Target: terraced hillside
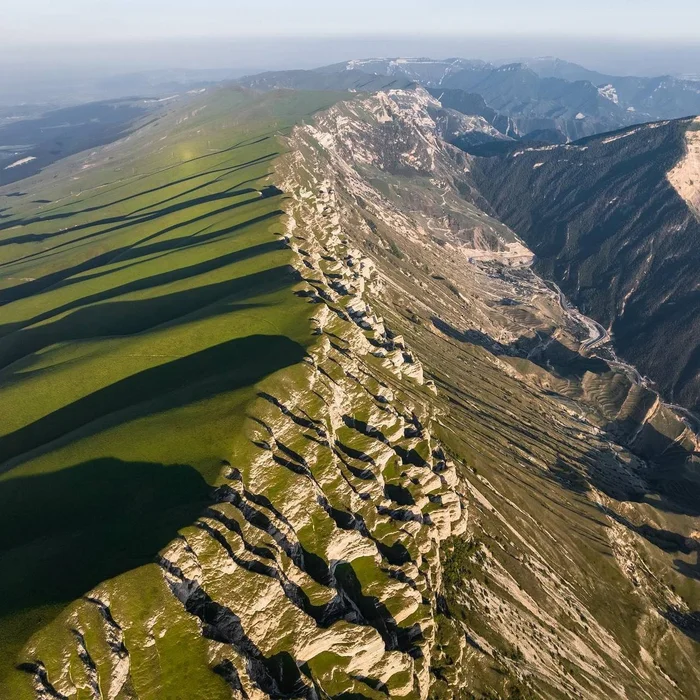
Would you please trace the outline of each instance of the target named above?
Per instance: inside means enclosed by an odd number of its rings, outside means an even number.
[[[488,215],[469,181],[469,157],[444,141],[438,103],[420,89],[341,97],[337,94],[224,90],[177,108],[126,140],[47,170],[2,204],[3,329],[0,404],[3,410],[2,469],[2,592],[3,697],[93,699],[485,697],[692,698],[699,669],[698,509],[679,497],[692,482],[697,439],[691,430],[653,394],[607,363],[579,355],[588,328],[528,266],[533,255],[507,226]]]

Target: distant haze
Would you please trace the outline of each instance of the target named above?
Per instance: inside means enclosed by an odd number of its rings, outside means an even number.
[[[247,0],[107,0],[8,0],[2,4],[2,30],[13,43],[84,42],[112,40],[157,39],[191,36],[228,37],[233,36],[354,34],[397,35],[420,34],[443,35],[456,33],[473,35],[570,36],[621,38],[678,38],[697,39],[700,25],[700,3],[694,0],[588,0],[584,3],[567,3],[560,0],[500,0],[496,2],[461,0],[353,0],[347,3],[331,2],[327,0],[266,0],[261,4]]]
[[[0,42],[0,79],[4,68],[13,68],[18,71],[52,68],[57,70],[81,68],[85,72],[117,72],[165,69],[205,69],[276,70],[286,68],[309,68],[353,58],[376,56],[428,56],[443,58],[455,56],[493,60],[550,55],[582,64],[592,69],[617,74],[655,75],[700,72],[700,38],[694,41],[628,40],[535,36],[367,36],[329,37],[250,37],[219,39],[185,39],[150,41],[113,42],[47,43],[39,49],[36,45],[10,45]]]
[[[630,40],[593,39],[549,36],[410,36],[262,37],[117,41],[91,42],[57,42],[62,37],[56,33],[55,40],[39,47],[36,43],[17,43],[17,35],[9,37],[16,44],[0,43],[0,105],[17,104],[25,102],[72,102],[101,98],[100,94],[84,87],[111,76],[146,71],[171,70],[218,70],[215,79],[231,78],[267,70],[310,68],[354,58],[377,56],[414,56],[479,58],[494,61],[549,55],[579,63],[589,68],[610,74],[627,75],[700,74],[700,41]]]

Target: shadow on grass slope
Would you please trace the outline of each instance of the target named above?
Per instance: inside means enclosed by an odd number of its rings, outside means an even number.
[[[0,452],[9,463],[0,467],[0,473],[13,467],[11,460],[50,443],[80,429],[83,434],[90,424],[129,408],[130,418],[182,406],[220,394],[251,385],[273,372],[300,362],[305,355],[304,347],[284,336],[255,335],[228,341],[207,349],[143,371],[116,382],[63,407],[0,439]]]

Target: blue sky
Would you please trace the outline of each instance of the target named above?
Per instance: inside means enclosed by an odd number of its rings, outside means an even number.
[[[16,44],[40,42],[65,43],[126,39],[171,38],[190,36],[217,36],[360,34],[538,35],[669,39],[674,37],[700,42],[700,0],[586,0],[582,2],[567,2],[560,0],[342,0],[142,0],[2,0],[2,33],[5,40]]]

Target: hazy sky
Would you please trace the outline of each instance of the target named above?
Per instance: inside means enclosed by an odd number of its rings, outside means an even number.
[[[0,35],[4,43],[21,44],[40,42],[65,43],[196,36],[245,36],[280,34],[452,34],[531,34],[542,35],[637,38],[680,38],[700,41],[700,0],[586,0],[582,3],[559,0],[349,0],[342,2],[336,0],[191,0],[2,0]]]

